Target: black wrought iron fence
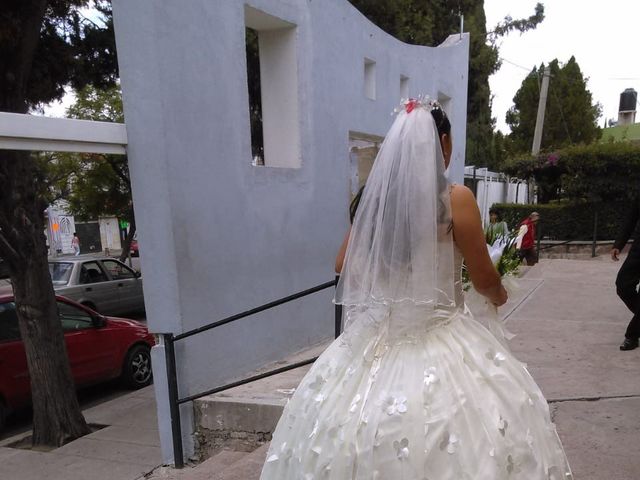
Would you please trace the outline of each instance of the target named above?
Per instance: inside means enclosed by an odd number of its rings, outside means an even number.
[[[182,441],[182,431],[179,410],[180,405],[208,395],[217,393],[313,363],[318,357],[312,358],[255,375],[238,381],[215,387],[205,391],[183,397],[179,397],[176,359],[174,343],[221,326],[287,303],[321,291],[336,286],[338,277],[332,281],[317,286],[288,296],[231,316],[192,330],[176,335],[169,333],[161,334],[164,344],[168,383],[174,464],[176,468],[184,468],[184,457]],[[341,331],[342,309],[341,305],[335,305],[335,339],[339,336]]]

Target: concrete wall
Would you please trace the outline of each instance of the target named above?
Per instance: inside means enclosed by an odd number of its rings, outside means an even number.
[[[145,282],[145,298],[150,329],[155,332],[181,332],[333,279],[334,257],[348,224],[351,166],[349,151],[349,131],[384,136],[393,121],[392,110],[399,104],[401,89],[413,96],[423,92],[442,99],[452,119],[455,144],[450,177],[462,183],[464,157],[469,36],[453,35],[438,49],[405,45],[376,28],[345,0],[227,0],[219,3],[208,0],[113,0],[114,16],[128,138],[128,152]],[[177,344],[180,395],[192,394],[245,374],[258,366],[331,336],[333,327],[333,292],[329,290]],[[270,111],[265,116],[265,166],[252,166],[245,50],[245,24],[259,30],[264,82],[271,85],[263,96],[263,106]],[[167,431],[164,384],[157,384],[161,430]],[[365,80],[365,60],[374,76]],[[167,438],[163,436],[164,457],[168,460]],[[165,381],[157,373],[156,382]]]

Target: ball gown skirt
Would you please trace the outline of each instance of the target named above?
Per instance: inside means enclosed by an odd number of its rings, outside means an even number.
[[[526,369],[465,307],[437,310],[427,306],[397,304],[347,310],[344,333],[328,347],[305,376],[286,406],[272,439],[260,480],[508,480],[566,480],[572,477],[562,446],[550,417],[548,405],[540,390]]]

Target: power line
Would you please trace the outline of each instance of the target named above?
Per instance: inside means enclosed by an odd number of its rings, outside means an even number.
[[[530,72],[533,70],[530,68],[528,68],[511,61],[503,57],[499,57],[499,60],[503,61],[526,71]]]

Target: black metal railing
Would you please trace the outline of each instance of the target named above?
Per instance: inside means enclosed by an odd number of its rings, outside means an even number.
[[[272,370],[188,396],[179,397],[175,347],[175,342],[182,340],[221,326],[267,310],[318,292],[333,287],[337,286],[338,276],[336,279],[306,290],[282,298],[195,329],[176,335],[169,333],[161,334],[164,343],[168,385],[174,462],[175,468],[184,468],[184,455],[182,441],[182,432],[180,414],[179,410],[181,405],[205,396],[217,393],[313,363],[318,357],[312,358]],[[342,324],[342,306],[335,304],[335,339],[340,335]]]

